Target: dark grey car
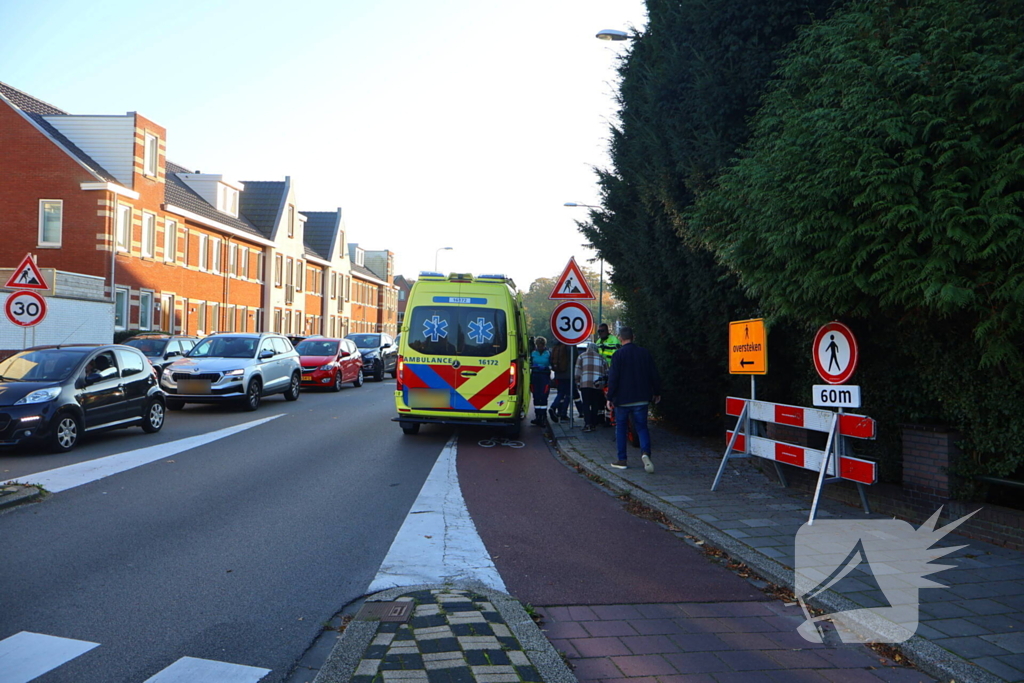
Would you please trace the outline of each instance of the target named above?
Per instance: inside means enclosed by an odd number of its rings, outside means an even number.
[[[75,448],[83,433],[140,425],[144,431],[152,433],[162,429],[165,416],[165,396],[158,385],[154,369],[142,353],[135,349],[121,345],[69,345],[61,346],[35,347],[18,353],[0,362],[0,445],[8,446],[36,440],[46,442],[53,451],[65,452]]]

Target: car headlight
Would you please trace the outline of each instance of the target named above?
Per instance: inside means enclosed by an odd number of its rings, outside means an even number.
[[[234,369],[236,370],[231,370],[224,373],[224,376],[240,376],[244,375],[244,369]]]
[[[329,371],[334,367],[334,363],[329,363],[320,367],[319,370],[324,371]]]
[[[34,391],[17,401],[14,405],[34,404],[47,402],[56,399],[61,392],[61,387],[51,387]]]

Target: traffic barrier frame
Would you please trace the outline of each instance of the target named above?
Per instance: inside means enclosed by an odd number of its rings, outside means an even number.
[[[849,439],[874,439],[876,435],[876,421],[870,417],[820,409],[778,404],[750,399],[729,397],[726,401],[726,414],[738,417],[735,430],[727,430],[727,446],[711,489],[716,490],[730,458],[758,457],[772,461],[783,487],[788,485],[781,463],[819,472],[808,522],[813,525],[824,484],[850,480],[856,484],[865,513],[871,513],[865,486],[877,483],[878,469],[876,462],[850,455]],[[829,434],[824,451],[767,438],[762,434],[761,423],[769,423],[796,427]]]

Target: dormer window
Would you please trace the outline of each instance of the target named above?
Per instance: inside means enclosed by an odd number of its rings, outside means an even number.
[[[226,185],[220,183],[218,195],[218,210],[236,217],[238,216],[238,201],[239,195],[238,190]]]
[[[364,251],[361,249],[357,249],[355,253],[356,259],[356,265],[360,266],[364,266]]]

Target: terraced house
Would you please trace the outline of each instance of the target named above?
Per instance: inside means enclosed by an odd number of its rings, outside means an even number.
[[[381,292],[393,287],[390,272],[377,274],[351,263],[341,211],[300,212],[295,188],[289,176],[282,181],[243,181],[173,163],[167,159],[167,130],[133,111],[123,115],[75,116],[0,82],[0,236],[0,267],[13,267],[29,252],[39,267],[56,269],[56,282],[50,302],[51,315],[37,327],[34,343],[107,342],[116,334],[139,330],[159,330],[200,335],[226,331],[273,331],[285,333],[343,335],[351,331],[388,331],[395,316],[392,297]],[[26,334],[3,321],[0,331],[0,349],[17,349],[31,342]],[[352,296],[361,297],[358,323],[353,323]]]

